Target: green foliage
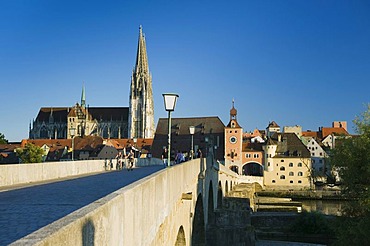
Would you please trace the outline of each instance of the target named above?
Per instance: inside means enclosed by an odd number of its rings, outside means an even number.
[[[7,144],[8,142],[5,138],[4,134],[0,133],[0,144]]]
[[[308,234],[331,234],[335,231],[330,227],[330,222],[326,216],[318,212],[307,212],[305,211],[300,214],[292,225],[289,230],[290,232],[294,232]]]
[[[25,147],[26,148],[19,148],[16,150],[17,156],[21,159],[22,163],[41,163],[42,161],[42,156],[44,155],[44,151],[41,148],[30,143],[27,143]]]
[[[342,195],[349,200],[342,212],[343,216],[340,220],[337,232],[338,244],[345,245],[351,244],[354,245],[366,245],[362,242],[370,241],[370,178],[370,104],[367,104],[367,110],[361,116],[357,117],[354,121],[358,135],[351,138],[347,138],[337,144],[332,153],[331,162],[339,173],[342,185]]]
[[[342,143],[338,144],[332,153],[331,161],[336,169],[339,170],[339,175],[341,179],[343,196],[351,200],[348,207],[347,205],[343,211],[346,216],[355,216],[353,217],[361,216],[366,213],[370,212],[370,150],[370,104],[369,104],[366,111],[359,117],[354,120],[356,126],[356,130],[360,135],[351,138],[343,139]]]
[[[360,218],[350,217],[345,217],[347,216],[337,218],[336,227],[336,234],[337,240],[334,245],[341,245],[345,246],[350,245],[368,245],[370,241],[370,213],[367,214],[364,214],[364,216]]]

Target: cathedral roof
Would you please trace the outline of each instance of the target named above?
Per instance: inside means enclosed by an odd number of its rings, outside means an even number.
[[[127,121],[128,117],[129,107],[90,107],[87,109],[94,119],[105,121],[111,121],[109,120],[118,121]],[[51,114],[53,115],[54,121],[67,122],[68,115],[72,108],[70,107],[42,107],[40,110],[36,119],[36,121],[40,122],[44,121],[47,122]]]

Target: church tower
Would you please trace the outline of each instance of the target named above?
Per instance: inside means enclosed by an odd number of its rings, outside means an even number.
[[[238,124],[237,119],[237,111],[234,106],[234,99],[232,102],[232,107],[230,111],[230,120],[228,124],[224,129],[225,133],[225,164],[227,164],[227,166],[241,164],[242,160],[242,155],[241,157],[242,152],[243,134],[243,130],[241,126]]]
[[[146,44],[144,35],[142,31],[142,27],[140,25],[136,62],[135,67],[132,74],[131,81],[129,104],[129,123],[128,121],[129,138],[154,138],[155,129],[154,118],[154,108],[152,86],[152,77],[149,71],[148,61],[146,49]]]

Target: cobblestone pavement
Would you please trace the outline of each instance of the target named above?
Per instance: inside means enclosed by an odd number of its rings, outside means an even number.
[[[163,166],[146,167],[136,168],[132,171],[122,170],[124,171],[110,171],[90,176],[81,177],[74,179],[61,180],[56,182],[14,189],[0,192],[0,245],[7,245],[67,215],[72,212],[105,196],[112,192],[132,183],[157,171],[163,169]]]

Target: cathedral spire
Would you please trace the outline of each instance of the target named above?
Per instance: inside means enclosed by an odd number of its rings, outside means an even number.
[[[86,102],[85,91],[84,82],[82,87],[81,102],[81,107],[84,108],[85,108]]]
[[[139,31],[139,38],[138,42],[137,55],[135,67],[135,73],[142,73],[149,74],[148,58],[147,57],[146,44],[145,37],[142,30],[142,26],[140,24]]]
[[[153,138],[155,130],[154,121],[154,108],[152,88],[152,78],[149,72],[148,60],[147,56],[145,36],[142,29],[142,25],[139,28],[139,36],[137,52],[136,63],[131,78],[129,117],[129,138]]]

